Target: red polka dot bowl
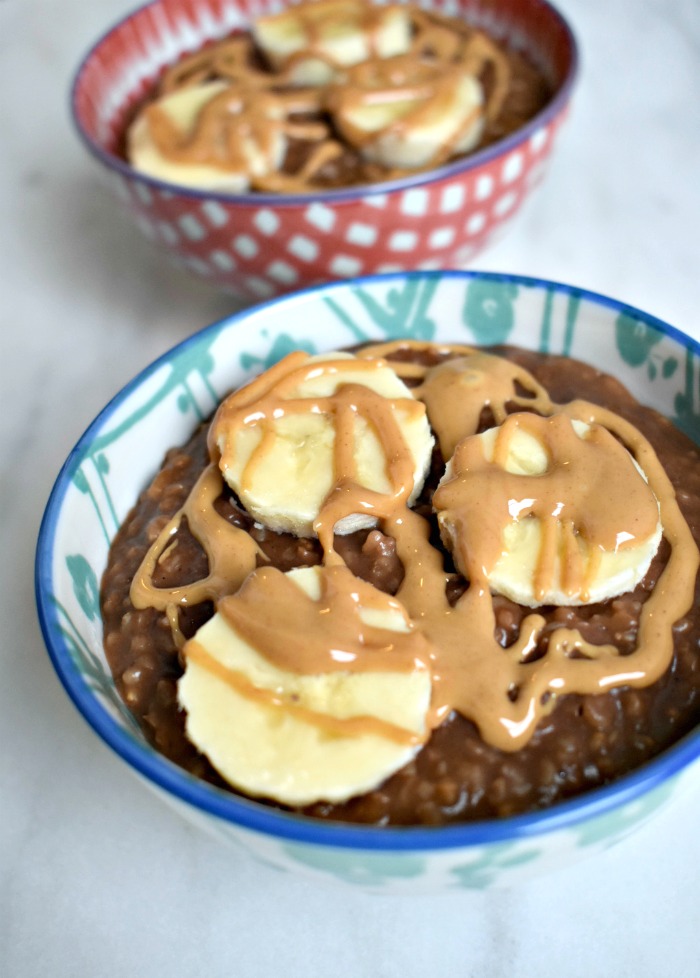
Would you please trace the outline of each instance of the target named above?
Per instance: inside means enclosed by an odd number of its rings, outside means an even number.
[[[291,195],[260,193],[228,194],[187,189],[139,174],[120,157],[118,148],[130,114],[156,81],[164,67],[209,41],[247,27],[255,17],[280,9],[277,0],[155,0],[126,17],[98,41],[80,65],[72,89],[72,114],[83,142],[108,175],[116,194],[141,231],[180,265],[244,299],[257,300],[328,281],[381,272],[466,266],[512,219],[531,190],[542,180],[559,129],[566,116],[577,71],[577,44],[563,16],[544,0],[422,0],[422,6],[458,14],[521,51],[547,76],[555,94],[543,110],[515,133],[457,162],[401,180],[346,189]]]

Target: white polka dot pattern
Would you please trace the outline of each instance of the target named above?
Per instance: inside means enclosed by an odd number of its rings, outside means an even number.
[[[254,301],[317,282],[360,275],[417,268],[462,267],[472,261],[503,223],[513,218],[529,188],[541,178],[551,144],[551,133],[547,139],[528,140],[506,158],[425,186],[387,194],[371,195],[337,206],[316,201],[276,207],[267,197],[262,205],[216,201],[197,202],[175,195],[143,194],[137,178],[125,182],[131,207],[138,210],[140,231],[184,256],[187,268]]]
[[[201,207],[202,212],[209,223],[212,227],[221,227],[228,223],[229,216],[224,207],[215,201],[205,201]]]
[[[274,211],[267,208],[258,210],[254,218],[254,224],[263,235],[272,235],[276,233],[280,225],[280,220]]]
[[[314,241],[302,235],[294,235],[291,239],[288,246],[289,252],[302,260],[306,262],[313,262],[316,258],[319,252],[319,247]]]
[[[401,212],[407,215],[417,216],[421,216],[425,214],[427,210],[430,198],[428,191],[424,188],[419,188],[404,192],[402,197],[401,206]]]
[[[184,214],[178,221],[180,229],[186,237],[192,241],[200,241],[204,238],[206,234],[205,230],[198,220],[191,214]]]
[[[346,236],[347,243],[368,247],[372,246],[376,241],[378,234],[377,228],[371,225],[355,222],[349,226]]]
[[[256,256],[259,252],[259,246],[257,240],[252,235],[243,234],[236,237],[233,241],[233,246],[236,251],[241,257],[250,259]]]
[[[411,252],[416,250],[416,246],[418,241],[418,234],[414,231],[401,230],[393,232],[390,237],[388,242],[389,250],[394,251]]]

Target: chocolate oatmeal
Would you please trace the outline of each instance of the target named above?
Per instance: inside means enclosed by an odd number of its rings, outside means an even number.
[[[202,626],[220,616],[280,670],[295,656],[299,675],[314,674],[328,651],[311,628],[317,603],[290,589],[283,573],[316,566],[331,615],[366,581],[370,601],[407,610],[409,618],[392,664],[382,628],[357,627],[340,648],[354,665],[325,663],[323,669],[397,670],[396,675],[431,676],[424,730],[359,716],[349,732],[335,716],[332,737],[377,735],[399,743],[411,757],[376,785],[342,799],[296,804],[274,798],[262,800],[321,818],[367,823],[435,825],[533,811],[610,781],[635,768],[689,731],[700,719],[700,607],[695,579],[700,525],[699,449],[659,414],[639,404],[616,380],[580,362],[511,348],[488,351],[405,342],[358,351],[363,370],[386,360],[412,389],[418,410],[393,393],[367,406],[355,380],[338,389],[332,408],[336,433],[335,474],[307,534],[299,514],[274,517],[292,522],[291,528],[266,527],[249,489],[264,470],[265,454],[256,442],[241,473],[232,472],[253,404],[261,415],[297,373],[310,369],[305,354],[277,366],[231,399],[180,448],[171,449],[156,477],[140,498],[113,543],[102,586],[105,649],[120,693],[157,750],[203,779],[235,791],[188,735],[179,682],[198,659],[258,709],[295,715],[330,737],[330,726],[294,696],[274,701],[232,667],[212,662]],[[582,438],[592,457],[567,490],[556,527],[561,536],[560,563],[549,559],[547,517],[527,590],[520,572],[505,571],[520,600],[497,591],[474,556],[500,517],[494,502],[500,489],[481,433],[498,429],[493,458],[515,446],[513,428],[547,448],[550,467],[558,451],[577,451]],[[420,419],[423,404],[436,438],[420,493],[409,501],[411,484],[420,485],[418,453],[389,452],[389,484],[371,488],[356,474],[339,433],[350,415],[370,414],[384,449],[393,444],[392,411],[402,410],[403,430]],[[614,524],[640,576],[609,597],[596,597],[596,581],[608,575],[588,545],[604,538]],[[571,498],[602,457],[602,483],[583,496],[599,502],[594,512],[577,512]],[[630,515],[611,515],[619,498],[636,500]],[[342,525],[341,520],[362,510],[364,525]],[[474,513],[488,501],[490,520],[473,520]],[[312,402],[329,412],[328,396],[315,393]],[[288,401],[288,412],[304,414],[299,398]],[[534,468],[538,499],[542,498],[542,471]]]
[[[375,183],[434,168],[485,147],[520,128],[546,105],[553,93],[542,72],[521,53],[458,18],[420,9],[416,4],[378,6],[364,0],[311,0],[254,22],[250,33],[238,33],[209,45],[169,67],[125,131],[123,153],[128,162],[150,176],[202,189],[294,193]]]

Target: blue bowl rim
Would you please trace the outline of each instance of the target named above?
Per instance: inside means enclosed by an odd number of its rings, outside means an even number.
[[[354,850],[399,852],[416,851],[426,852],[527,839],[576,826],[638,799],[662,785],[700,757],[700,726],[650,761],[613,782],[535,813],[438,827],[383,827],[327,822],[269,807],[263,803],[224,791],[198,780],[125,731],[105,710],[74,667],[51,601],[51,572],[54,542],[61,506],[71,478],[83,457],[84,451],[125,398],[170,359],[207,334],[231,328],[243,331],[249,318],[275,306],[295,304],[375,282],[404,282],[408,279],[475,279],[553,291],[565,296],[579,298],[637,319],[671,338],[700,358],[700,343],[668,323],[623,302],[589,290],[536,277],[474,270],[447,270],[379,274],[312,287],[241,310],[195,332],[148,365],[109,401],[73,447],[55,481],[41,522],[35,558],[35,593],[40,626],[52,664],[69,697],[92,729],[117,754],[147,780],[181,802],[222,821],[283,840]]]
[[[305,206],[313,202],[342,203],[420,187],[450,179],[488,163],[500,156],[505,156],[562,113],[568,103],[579,72],[580,59],[578,42],[571,26],[560,10],[547,0],[535,0],[543,7],[549,9],[558,20],[568,43],[571,58],[568,71],[549,103],[529,121],[514,132],[490,145],[457,161],[419,174],[379,183],[303,194],[278,194],[258,191],[238,194],[190,188],[148,176],[139,172],[117,156],[101,147],[85,129],[80,120],[76,105],[78,88],[87,65],[109,36],[136,15],[161,0],[149,0],[121,18],[103,33],[82,58],[74,75],[70,88],[70,113],[75,130],[91,155],[107,168],[117,172],[126,179],[144,184],[157,192],[200,201],[211,200],[230,205],[261,206],[266,203],[278,206]]]

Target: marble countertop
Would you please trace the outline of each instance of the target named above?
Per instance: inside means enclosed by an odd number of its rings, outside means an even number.
[[[94,737],[65,696],[43,650],[33,599],[33,551],[43,506],[62,461],[97,410],[139,369],[190,332],[234,310],[235,301],[176,271],[114,209],[70,125],[66,95],[74,68],[87,47],[131,6],[129,0],[4,0],[0,5],[0,112],[3,147],[0,156],[0,258],[3,371],[1,547],[4,638],[0,653],[0,974],[9,978],[110,978],[114,976],[309,976],[333,974],[386,978],[426,974],[531,977],[697,975],[700,944],[698,789],[613,850],[509,891],[412,898],[379,897],[290,878],[222,848],[167,809]],[[592,289],[639,306],[700,338],[700,179],[700,6],[696,0],[559,0],[582,44],[582,71],[571,114],[546,180],[505,237],[479,258],[477,267],[545,277]]]

